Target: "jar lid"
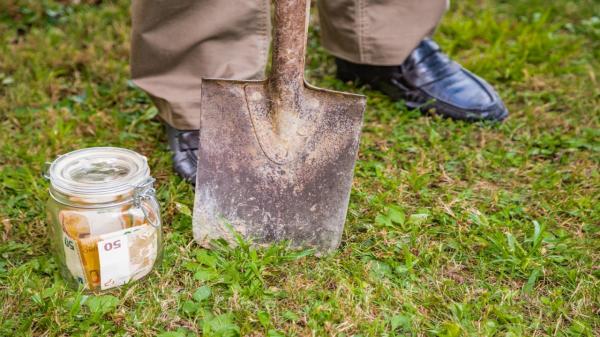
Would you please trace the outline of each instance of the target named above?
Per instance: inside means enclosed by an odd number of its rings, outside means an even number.
[[[127,149],[112,147],[92,147],[71,152],[60,156],[50,164],[46,174],[53,188],[63,194],[73,197],[96,197],[120,195],[129,192],[149,179],[150,173],[146,157]]]

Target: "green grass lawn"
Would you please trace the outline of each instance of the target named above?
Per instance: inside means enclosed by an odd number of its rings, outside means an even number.
[[[370,97],[349,211],[341,248],[330,256],[318,258],[307,252],[293,252],[281,246],[258,250],[245,246],[208,251],[193,243],[191,232],[192,188],[174,175],[164,133],[149,99],[128,81],[129,1],[102,1],[1,0],[0,5],[0,336],[102,335],[223,336],[232,335],[283,336],[600,336],[600,5],[599,1],[485,0],[455,1],[437,34],[437,40],[454,58],[495,85],[512,113],[503,125],[470,124],[423,116],[379,94],[336,81],[332,60],[318,44],[318,26],[311,30],[308,77],[312,83],[325,87],[364,93]],[[40,174],[45,161],[77,148],[108,145],[130,148],[147,155],[155,178],[164,218],[164,261],[148,279],[97,295],[71,290],[60,280],[57,265],[49,251],[44,211],[48,185]]]

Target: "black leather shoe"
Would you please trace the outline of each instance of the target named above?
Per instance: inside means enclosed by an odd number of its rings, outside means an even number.
[[[197,159],[197,153],[199,141],[199,130],[178,130],[166,124],[168,142],[172,152],[173,166],[175,171],[183,178],[194,185],[196,181]]]
[[[424,39],[400,66],[377,66],[356,64],[340,59],[336,59],[337,69],[337,77],[344,81],[354,81],[358,84],[366,84],[396,100],[404,100],[409,108],[418,108],[424,112],[429,112],[459,120],[476,121],[500,121],[508,117],[508,112],[502,101],[494,89],[484,80],[473,74],[451,59],[441,51],[439,46],[430,39]]]

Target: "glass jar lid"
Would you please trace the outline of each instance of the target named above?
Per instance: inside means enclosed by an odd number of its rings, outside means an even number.
[[[50,164],[45,175],[50,181],[53,189],[65,196],[79,198],[98,198],[98,202],[105,202],[107,197],[127,194],[137,187],[145,183],[151,177],[146,157],[127,149],[112,147],[92,147],[71,152],[60,156]]]

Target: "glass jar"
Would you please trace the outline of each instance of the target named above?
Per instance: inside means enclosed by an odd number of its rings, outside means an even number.
[[[50,180],[49,197],[47,205],[47,214],[51,244],[63,275],[69,283],[92,290],[103,290],[119,286],[128,282],[138,280],[146,276],[161,259],[162,243],[160,208],[155,196],[152,177],[145,157],[131,150],[111,147],[95,147],[74,151],[60,156],[46,167],[45,177]]]

